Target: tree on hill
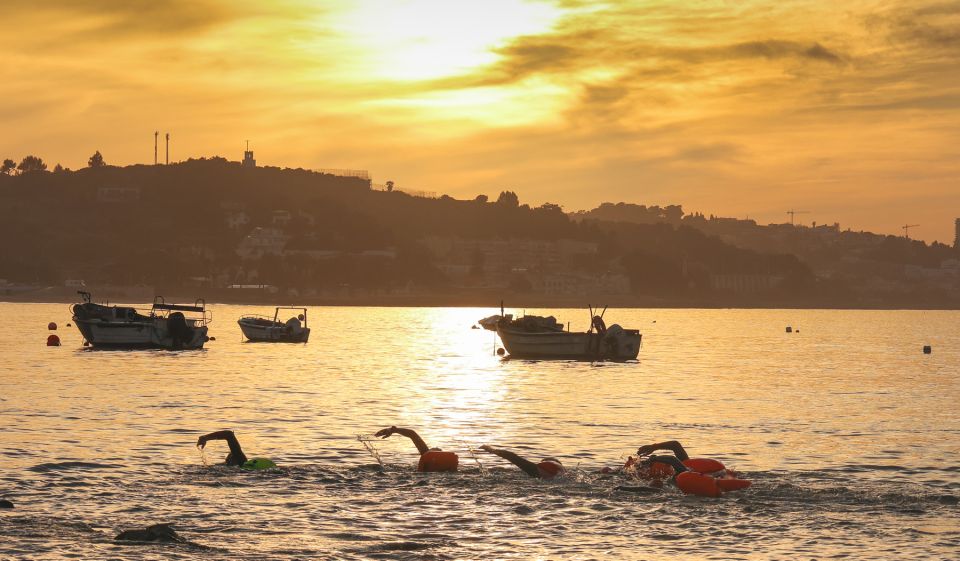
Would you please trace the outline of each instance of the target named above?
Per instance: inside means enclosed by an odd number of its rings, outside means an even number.
[[[488,196],[484,194],[479,194],[474,200],[475,202],[482,203],[487,203],[488,201]]]
[[[53,172],[56,173],[61,173],[65,170],[64,169],[60,163],[57,163],[54,168]]]
[[[519,206],[519,198],[515,192],[511,191],[504,191],[500,193],[500,194],[496,202],[496,204],[505,206],[515,208]]]
[[[42,159],[36,156],[28,155],[21,161],[17,168],[22,173],[26,173],[36,171],[45,171],[47,168],[46,162],[45,164]]]
[[[103,157],[99,151],[97,151],[88,159],[88,166],[92,168],[102,167],[106,165],[104,161]]]
[[[6,175],[10,175],[16,168],[16,164],[13,160],[8,158],[3,160],[2,165],[0,165],[0,173]]]

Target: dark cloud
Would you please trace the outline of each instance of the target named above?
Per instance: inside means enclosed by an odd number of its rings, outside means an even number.
[[[242,7],[213,0],[44,0],[40,2],[32,0],[7,0],[4,4],[4,15],[12,20],[29,15],[39,16],[50,21],[51,25],[69,23],[75,19],[83,19],[97,24],[83,32],[74,32],[69,39],[74,39],[94,37],[104,41],[120,37],[151,35],[179,35],[201,31],[246,16]]]
[[[717,143],[701,144],[689,146],[682,148],[675,153],[673,159],[691,161],[730,161],[735,160],[743,154],[743,148],[737,144],[726,142],[715,142]]]

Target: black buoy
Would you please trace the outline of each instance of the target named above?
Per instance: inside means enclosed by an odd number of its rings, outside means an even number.
[[[48,336],[46,344],[48,346],[60,346],[61,342],[58,336],[54,334],[52,334]]]
[[[791,326],[787,326],[785,330],[786,333],[792,333],[793,331],[792,327]]]
[[[216,337],[215,336],[211,336],[207,339],[210,341],[216,341]]]
[[[505,353],[505,349],[501,347],[502,348],[498,348],[496,352],[498,356],[504,356]]]
[[[931,354],[932,352],[932,347],[929,345],[925,345],[923,348],[923,353],[926,354]]]

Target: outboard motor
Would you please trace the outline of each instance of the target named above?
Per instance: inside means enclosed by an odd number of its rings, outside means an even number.
[[[174,349],[182,349],[184,345],[192,340],[193,334],[192,330],[187,323],[184,315],[180,312],[172,312],[167,319],[167,329],[172,341],[172,345]]]

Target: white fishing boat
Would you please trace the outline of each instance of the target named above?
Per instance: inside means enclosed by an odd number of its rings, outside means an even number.
[[[483,325],[487,330],[496,330],[509,357],[529,359],[606,360],[620,361],[637,359],[639,353],[642,336],[637,329],[625,329],[616,324],[606,327],[601,315],[594,315],[591,309],[591,328],[586,332],[569,332],[552,317],[524,316],[515,320],[510,316],[502,316],[499,321],[491,321],[491,318],[484,318]]]
[[[72,306],[72,319],[87,342],[95,348],[156,348],[176,350],[201,349],[207,340],[208,323],[212,320],[212,315],[206,310],[204,301],[200,299],[192,305],[166,304],[162,297],[156,297],[150,309],[140,309],[128,306],[111,306],[92,302],[90,292],[78,291],[83,301]]]
[[[310,335],[310,330],[307,324],[307,309],[302,307],[276,307],[274,317],[262,315],[247,315],[240,318],[238,323],[244,336],[250,341],[257,342],[282,342],[307,343]],[[301,312],[296,316],[290,318],[284,322],[279,321],[281,310],[292,310]]]

